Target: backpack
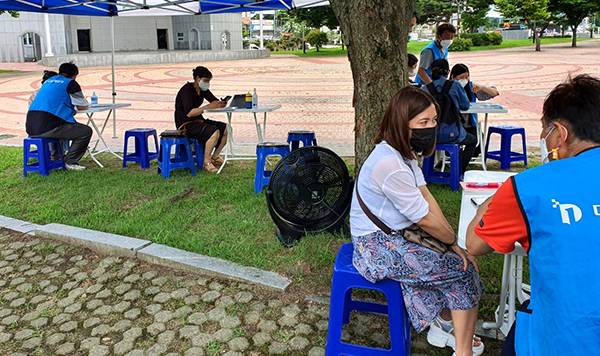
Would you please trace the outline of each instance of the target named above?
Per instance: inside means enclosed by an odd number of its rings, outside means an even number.
[[[451,96],[449,94],[450,89],[454,81],[447,80],[443,87],[441,92],[438,92],[433,82],[426,85],[427,89],[434,98],[440,107],[440,114],[438,118],[437,137],[437,143],[458,143],[464,129],[461,122],[461,116],[455,103]]]

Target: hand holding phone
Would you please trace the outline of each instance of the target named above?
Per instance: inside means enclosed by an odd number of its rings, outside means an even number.
[[[226,96],[227,97],[221,99],[221,101],[227,102],[228,101],[231,99],[231,96],[230,95]]]

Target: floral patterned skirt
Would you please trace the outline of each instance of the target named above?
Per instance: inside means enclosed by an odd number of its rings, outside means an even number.
[[[373,282],[388,278],[401,282],[404,302],[413,326],[418,333],[425,330],[440,313],[443,308],[448,308],[452,310],[465,310],[473,308],[478,304],[483,288],[479,275],[475,270],[473,265],[469,264],[467,271],[463,269],[464,264],[461,258],[453,252],[440,254],[416,244],[407,241],[401,237],[389,236],[380,231],[362,236],[352,236],[354,246],[353,263],[361,275],[366,279]]]

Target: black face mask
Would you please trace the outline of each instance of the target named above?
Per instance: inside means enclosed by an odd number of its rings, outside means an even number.
[[[412,129],[412,136],[410,140],[410,144],[415,152],[422,152],[432,148],[435,144],[436,135],[437,131],[437,126],[432,128]]]

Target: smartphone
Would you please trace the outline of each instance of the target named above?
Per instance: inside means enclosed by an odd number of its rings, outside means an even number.
[[[486,198],[478,198],[474,197],[470,199],[471,202],[475,208],[478,208],[485,202]]]
[[[227,97],[221,99],[221,101],[227,102],[228,101],[231,99],[231,96],[230,95],[226,96]]]

